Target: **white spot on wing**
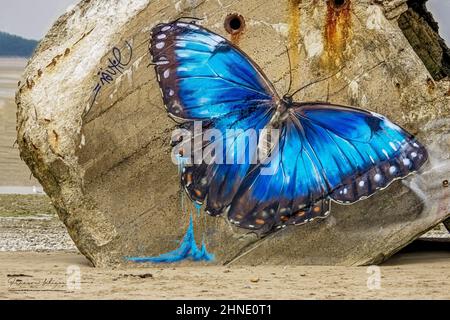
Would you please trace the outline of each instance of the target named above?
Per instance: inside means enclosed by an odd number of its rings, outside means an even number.
[[[170,70],[168,69],[164,71],[163,76],[166,80],[170,75]]]
[[[391,166],[389,169],[389,173],[392,175],[396,173],[397,169],[395,166]]]

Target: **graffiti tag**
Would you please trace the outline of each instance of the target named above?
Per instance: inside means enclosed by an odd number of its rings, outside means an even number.
[[[104,87],[113,82],[116,78],[118,76],[122,74],[130,63],[132,59],[133,55],[133,49],[131,45],[128,41],[125,41],[125,49],[128,49],[128,52],[124,54],[122,49],[115,47],[110,51],[112,56],[108,58],[108,64],[105,68],[101,68],[97,73],[98,77],[98,81],[96,85],[93,90],[94,94],[93,100],[91,105],[94,104],[103,87]]]

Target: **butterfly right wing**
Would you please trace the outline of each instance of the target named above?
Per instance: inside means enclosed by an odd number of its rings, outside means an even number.
[[[352,203],[370,196],[378,190],[383,189],[390,185],[394,180],[403,178],[416,171],[427,161],[428,155],[424,146],[412,135],[383,116],[378,114],[351,107],[320,103],[304,103],[292,110],[304,129],[306,138],[312,146],[323,169],[327,184],[332,191],[331,198],[340,203]]]
[[[316,218],[325,217],[329,212],[330,200],[341,203],[352,203],[368,197],[391,184],[394,180],[403,178],[416,171],[427,161],[428,155],[423,145],[413,136],[381,115],[350,107],[319,103],[297,104],[289,110],[290,115],[283,124],[278,153],[273,160],[276,169],[272,175],[262,175],[263,165],[258,165],[245,177],[231,205],[228,215],[230,220],[239,226],[264,233],[289,224],[300,224]]]

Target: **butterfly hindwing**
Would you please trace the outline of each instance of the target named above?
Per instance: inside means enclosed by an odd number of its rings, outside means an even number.
[[[325,217],[329,212],[329,199],[325,196],[330,192],[320,166],[315,157],[314,151],[304,137],[303,129],[295,117],[289,117],[281,128],[280,139],[277,147],[274,151],[268,164],[260,164],[251,171],[244,180],[231,205],[228,215],[230,221],[239,226],[265,233],[275,228],[291,224],[301,224],[320,217]]]
[[[273,160],[277,168],[273,175],[262,175],[263,165],[258,166],[244,179],[229,211],[229,220],[240,226],[264,233],[278,227],[290,224],[298,224],[328,215],[330,200],[342,203],[352,203],[369,196],[386,187],[394,180],[405,177],[420,168],[427,159],[427,153],[424,147],[411,135],[382,116],[369,112],[353,108],[326,104],[297,104],[290,110],[288,119],[283,123],[281,137],[277,154]]]
[[[240,185],[253,163],[256,163],[258,135],[248,136],[248,132],[242,129],[252,127],[254,133],[264,128],[271,118],[271,112],[264,112],[264,108],[260,108],[252,113],[252,117],[244,117],[230,124],[225,117],[214,122],[214,129],[219,133],[222,139],[211,143],[201,145],[201,150],[194,149],[194,151],[200,151],[203,156],[202,163],[195,164],[193,159],[191,159],[191,165],[186,166],[182,175],[182,184],[187,192],[191,199],[199,203],[204,203],[206,195],[206,211],[212,215],[218,215],[222,213],[226,207],[230,204]],[[219,150],[218,155],[206,158],[209,153],[208,148],[215,146]],[[196,144],[192,140],[191,145]]]

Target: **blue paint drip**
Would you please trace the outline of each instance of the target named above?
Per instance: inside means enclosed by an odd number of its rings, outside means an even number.
[[[194,205],[196,209],[197,213],[197,217],[200,217],[201,211],[201,207],[202,205],[195,202],[194,201]]]
[[[137,257],[125,258],[129,261],[140,263],[152,262],[153,263],[173,263],[189,259],[195,261],[205,261],[209,262],[214,260],[214,255],[209,253],[206,248],[204,241],[203,241],[200,250],[197,246],[195,240],[192,214],[191,213],[189,226],[187,231],[179,247],[175,250],[158,256],[152,257]]]
[[[149,262],[156,263],[173,263],[189,259],[195,261],[205,261],[209,262],[214,260],[214,255],[208,252],[204,240],[202,241],[202,245],[200,249],[197,246],[195,239],[193,220],[193,215],[191,212],[189,226],[183,239],[179,247],[173,251],[153,257],[132,257],[126,258],[126,260],[141,263],[145,263]],[[181,156],[177,155],[179,173],[182,173],[185,165],[188,159]],[[197,216],[200,216],[201,205],[194,202],[194,205],[197,211]],[[182,211],[186,212],[183,195],[182,193],[181,200]]]
[[[183,173],[183,170],[186,164],[187,163],[188,163],[189,158],[184,157],[180,155],[176,155],[178,168],[178,173],[181,174]]]

